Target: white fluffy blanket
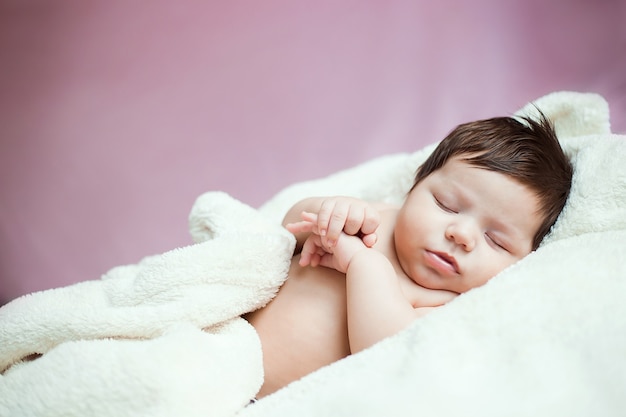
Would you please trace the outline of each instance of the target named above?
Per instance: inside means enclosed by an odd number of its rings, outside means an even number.
[[[571,196],[551,234],[537,251],[501,273],[486,285],[465,294],[392,338],[314,373],[251,406],[241,409],[261,385],[262,373],[259,342],[253,329],[237,315],[267,304],[285,278],[294,239],[277,225],[290,204],[310,194],[342,194],[400,202],[411,184],[415,169],[434,148],[434,144],[413,154],[388,155],[323,179],[291,185],[256,211],[220,192],[201,195],[190,214],[190,227],[197,244],[143,260],[140,264],[115,268],[101,279],[25,296],[0,309],[0,416],[96,415],[101,416],[225,416],[237,414],[241,416],[378,416],[382,415],[493,416],[544,416],[623,415],[626,405],[626,269],[626,140],[610,133],[607,103],[598,95],[561,92],[543,97],[534,103],[556,122],[558,134],[576,169]],[[22,360],[35,352],[43,355],[35,360]],[[530,104],[520,112],[534,113]]]
[[[190,229],[196,244],[147,258],[137,264],[114,268],[98,280],[32,294],[17,299],[0,309],[0,370],[5,371],[0,378],[0,416],[224,416],[233,415],[253,398],[263,382],[261,347],[256,331],[239,315],[266,305],[286,278],[295,243],[294,237],[280,226],[270,222],[255,210],[218,191],[200,196],[190,216]],[[33,361],[32,354],[43,354]]]

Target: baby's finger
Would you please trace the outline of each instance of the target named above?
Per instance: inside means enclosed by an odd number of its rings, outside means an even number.
[[[365,208],[363,221],[361,227],[361,232],[366,235],[374,233],[380,225],[380,215],[379,211],[369,206]]]
[[[311,222],[312,223],[317,223],[318,220],[318,216],[314,213],[304,211],[301,213],[301,217],[303,221]]]
[[[372,234],[363,235],[361,238],[363,243],[368,247],[373,247],[377,241],[377,235],[372,233]]]
[[[317,253],[313,254],[312,253],[310,264],[310,266],[315,267],[319,266],[321,261],[321,255],[320,255]]]
[[[304,267],[308,265],[309,265],[311,259],[311,255],[309,252],[301,251],[300,255],[299,264],[299,265]]]
[[[306,239],[301,250],[300,256],[299,265],[304,266],[310,265],[317,250],[317,246],[312,235]]]
[[[299,222],[289,223],[285,225],[285,228],[292,233],[305,233],[312,232],[315,227],[316,227],[315,224],[308,221],[301,221]]]
[[[331,246],[334,246],[340,234],[344,229],[346,222],[349,213],[350,205],[346,203],[336,203],[330,218],[330,220],[326,234],[326,236],[331,244]]]
[[[317,214],[317,222],[319,234],[324,237],[327,234],[330,221],[331,221],[331,217],[334,211],[335,205],[335,200],[331,199],[323,201]]]
[[[306,239],[304,243],[301,251],[299,264],[302,266],[306,266],[309,265],[313,267],[319,266],[322,256],[327,252],[323,249],[320,236],[313,234]]]
[[[349,210],[343,231],[349,235],[355,235],[361,231],[364,220],[365,212],[364,208],[358,206],[352,205]]]

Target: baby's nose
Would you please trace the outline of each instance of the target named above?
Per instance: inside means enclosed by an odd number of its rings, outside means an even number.
[[[461,222],[459,221],[452,224],[447,227],[446,232],[446,238],[452,241],[463,248],[467,252],[471,251],[475,248],[476,244],[476,236],[475,227],[473,227],[469,221]]]

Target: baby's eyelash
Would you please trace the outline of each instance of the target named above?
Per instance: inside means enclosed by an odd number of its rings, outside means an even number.
[[[439,207],[445,211],[452,213],[456,213],[457,212],[445,204],[440,201],[436,196],[433,196],[434,199],[436,203]]]
[[[500,248],[508,252],[508,249],[496,240],[490,235],[487,233],[484,235],[494,244]]]
[[[445,210],[449,210],[448,209],[437,197],[434,197],[434,199],[437,205],[441,208]]]

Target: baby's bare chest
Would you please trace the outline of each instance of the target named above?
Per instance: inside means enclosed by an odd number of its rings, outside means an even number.
[[[265,375],[265,384],[261,394],[267,394],[321,367],[341,359],[350,354],[347,328],[345,275],[323,267],[314,268],[298,266],[296,257],[292,264],[289,277],[273,300],[266,307],[244,316],[255,328],[260,337],[263,348]]]

